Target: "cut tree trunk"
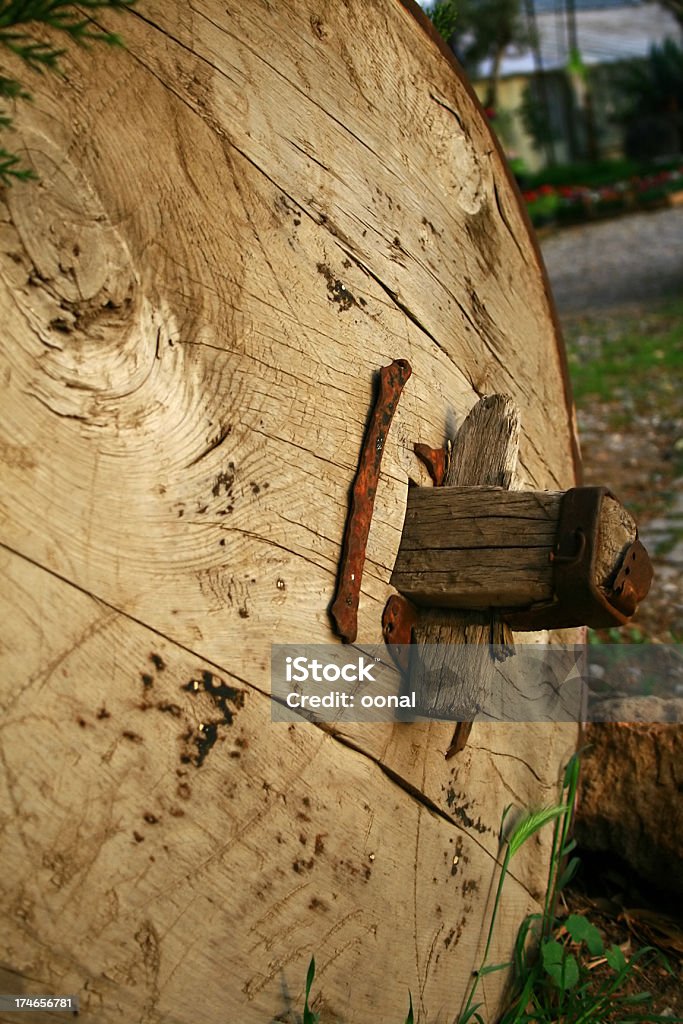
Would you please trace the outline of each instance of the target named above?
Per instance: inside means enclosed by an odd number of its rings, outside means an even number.
[[[509,393],[522,412],[518,486],[561,491],[575,484],[576,458],[563,355],[540,261],[515,191],[481,110],[417,9],[394,0],[230,4],[209,0],[141,0],[132,14],[105,20],[125,37],[127,51],[75,52],[64,59],[66,78],[32,82],[36,102],[20,108],[11,142],[41,178],[1,194],[0,300],[3,314],[0,455],[2,462],[2,896],[4,931],[2,992],[80,994],[82,1021],[247,1024],[298,1019],[310,955],[318,962],[312,1003],[324,1024],[404,1020],[410,988],[419,1022],[453,1020],[483,951],[503,808],[551,803],[577,729],[558,725],[479,725],[465,750],[446,762],[452,722],[332,727],[274,725],[269,704],[270,642],[335,642],[329,619],[347,507],[377,369],[400,356],[413,366],[384,454],[360,602],[359,641],[377,642],[401,534],[409,479],[428,484],[412,443],[442,444],[482,394]],[[544,834],[514,861],[490,958],[507,960],[519,924],[542,894],[550,840]],[[493,1016],[505,978],[501,971],[483,979],[484,1017]]]

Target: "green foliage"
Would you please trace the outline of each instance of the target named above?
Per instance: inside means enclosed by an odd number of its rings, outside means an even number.
[[[535,149],[542,150],[557,138],[557,133],[552,127],[547,110],[539,94],[539,87],[537,81],[533,78],[528,81],[523,90],[521,103],[518,109],[525,130],[532,140]]]
[[[531,34],[520,0],[462,0],[458,6],[458,45],[467,64],[478,63],[487,58],[493,59],[497,53],[512,43],[522,45],[529,42]]]
[[[621,96],[621,108],[618,113],[625,129],[624,144],[627,155],[643,158],[680,152],[683,138],[683,48],[672,39],[665,39],[663,43],[652,47],[646,59],[626,62],[614,70],[614,78],[617,94]]]
[[[320,1019],[320,1015],[311,1010],[309,1004],[310,991],[315,977],[315,959],[312,957],[308,968],[305,989],[305,998],[302,1024],[319,1024]],[[412,1002],[412,996],[409,992],[409,1008],[407,1016],[405,1020],[405,1024],[415,1024],[414,1019],[414,1010]]]
[[[672,14],[676,19],[681,27],[683,27],[683,0],[659,0],[660,4]]]
[[[599,931],[584,915],[571,914],[563,925],[573,941],[578,944],[585,943],[591,955],[596,956],[600,955],[603,950],[602,938]]]
[[[491,60],[493,67],[487,105],[494,105],[496,101],[496,91],[500,60],[505,49],[509,44],[526,45],[531,41],[532,35],[526,15],[520,0],[448,0],[435,0],[425,10],[442,37],[450,44],[460,60],[470,73],[474,73],[478,64],[487,59]]]
[[[683,372],[683,301],[677,300],[650,312],[646,319],[598,320],[588,323],[577,321],[567,333],[568,356],[575,399],[582,405],[598,400],[603,401],[627,394],[632,397],[637,413],[665,404],[672,388],[677,388]]]
[[[672,39],[665,39],[661,44],[652,46],[647,59],[625,62],[617,71],[617,78],[626,102],[625,111],[628,115],[637,114],[654,114],[668,111],[674,103],[679,110],[683,105],[683,48]]]
[[[99,9],[130,9],[137,0],[78,0],[77,4],[69,0],[0,0],[0,47],[20,58],[31,71],[41,73],[47,70],[60,74],[59,60],[66,50],[35,36],[35,26],[44,26],[66,37],[66,41],[86,46],[95,41],[109,45],[121,45],[120,37],[99,27],[93,20],[93,13]],[[9,184],[14,179],[24,180],[36,177],[29,168],[22,168],[18,157],[0,147],[0,183]],[[31,95],[17,79],[0,74],[0,101],[10,103],[20,99],[31,100]],[[11,127],[12,117],[5,110],[0,113],[0,127]],[[84,12],[93,12],[84,16]]]
[[[555,219],[560,205],[560,198],[557,192],[550,189],[537,192],[533,198],[527,198],[528,194],[525,194],[527,209],[534,225],[538,227]]]
[[[506,838],[510,858],[538,831],[545,825],[566,813],[566,808],[561,805],[545,808],[522,817],[514,827]]]
[[[506,1007],[496,1024],[605,1024],[642,1024],[661,1021],[670,1024],[683,1024],[683,1018],[660,1016],[649,1011],[650,994],[626,992],[624,985],[632,980],[642,960],[655,957],[670,971],[665,959],[650,947],[641,948],[628,960],[617,945],[606,948],[600,931],[582,914],[571,914],[563,922],[555,915],[558,899],[578,863],[577,858],[567,859],[577,846],[570,833],[579,779],[579,757],[576,753],[567,764],[562,783],[562,800],[557,804],[513,818],[510,805],[503,811],[500,833],[500,851],[504,853],[481,965],[474,973],[464,1008],[457,1019],[457,1024],[486,1024],[480,1012],[482,1002],[474,1002],[481,980],[491,973],[503,970],[512,971]],[[532,837],[552,821],[554,825],[548,881],[543,911],[526,917],[519,930],[510,962],[489,964],[488,959],[504,887],[512,859]],[[312,957],[307,973],[303,1024],[319,1024],[319,1016],[309,1009],[309,996],[315,973],[315,962]],[[596,959],[605,965],[604,977],[596,982],[592,969]],[[405,1024],[414,1024],[414,1010],[411,995]]]
[[[481,966],[474,976],[463,1012],[458,1019],[458,1024],[466,1024],[473,1019],[479,1024],[484,1024],[481,1016],[476,1012],[480,1004],[474,1004],[474,1000],[481,978],[501,967],[510,967],[514,964],[489,965],[487,961],[493,937],[504,885],[512,858],[532,836],[536,834],[544,825],[566,816],[569,808],[563,803],[552,807],[544,808],[521,817],[511,829],[506,829],[506,823],[511,807],[505,809],[501,823],[501,842],[505,847],[505,851],[491,917]],[[530,921],[526,921],[523,926],[525,943],[530,925]],[[519,959],[521,951],[516,949],[515,960]]]
[[[567,64],[567,70],[569,74],[582,79],[587,79],[588,70],[578,49],[572,47]]]
[[[512,967],[512,979],[507,1005],[497,1024],[553,1024],[558,1020],[566,1024],[600,1024],[608,1019],[615,1024],[632,1024],[667,1020],[680,1022],[681,1018],[661,1017],[646,1010],[651,997],[647,993],[629,994],[624,987],[634,974],[640,961],[657,954],[649,947],[640,950],[628,960],[618,945],[605,949],[601,933],[584,915],[572,914],[563,922],[556,917],[557,899],[575,869],[578,859],[566,860],[576,847],[569,835],[579,776],[579,760],[576,754],[567,765],[563,781],[561,804],[525,816],[506,835],[505,824],[510,809],[504,813],[501,834],[506,847],[481,968],[476,972],[464,1009],[457,1024],[485,1024],[473,1000],[481,978],[499,968]],[[551,820],[554,824],[549,874],[543,913],[528,916],[521,926],[515,945],[511,964],[488,965],[487,961],[504,883],[511,859],[537,831]],[[603,981],[596,982],[586,961],[589,957],[602,958],[609,972]]]
[[[649,643],[650,641],[646,634],[636,626],[628,626],[626,627],[612,627],[606,630],[596,631],[589,628],[588,635],[588,643],[596,645],[608,644],[611,645],[615,644],[619,645],[642,644]]]
[[[425,8],[425,12],[443,39],[448,43],[451,39],[456,29],[457,19],[457,12],[454,0],[435,0],[430,6]]]
[[[544,184],[559,186],[580,186],[599,187],[649,171],[649,166],[633,160],[620,159],[600,161],[596,163],[580,162],[568,164],[559,164],[554,167],[547,167],[533,174],[526,175],[525,188],[535,189]],[[677,166],[680,160],[671,163]]]
[[[563,945],[555,940],[547,940],[541,944],[541,955],[543,967],[553,984],[561,990],[567,990],[575,987],[579,979],[579,968],[575,957],[566,953]]]

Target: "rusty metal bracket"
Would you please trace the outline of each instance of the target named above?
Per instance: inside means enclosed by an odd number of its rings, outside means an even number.
[[[394,662],[403,675],[407,676],[409,668],[407,654],[407,645],[411,644],[413,639],[412,632],[418,620],[418,610],[410,601],[401,595],[391,595],[385,607],[382,618],[382,631],[384,640]]]
[[[554,601],[523,610],[505,612],[503,618],[513,630],[541,630],[585,625],[600,628],[623,625],[631,616],[649,589],[653,573],[647,552],[637,539],[626,551],[609,597],[595,584],[595,561],[598,548],[601,504],[605,496],[613,497],[606,487],[577,487],[566,492],[562,501],[555,545],[549,556],[554,568]]]
[[[626,552],[612,588],[611,602],[629,618],[634,614],[638,605],[648,593],[653,575],[652,567],[646,550],[640,541],[636,539]]]
[[[447,472],[450,456],[450,440],[447,446],[435,449],[422,443],[414,443],[414,452],[427,468],[434,485],[436,487],[442,486]]]
[[[379,478],[379,471],[388,431],[403,388],[412,372],[409,362],[399,358],[380,370],[379,391],[365,435],[356,476],[353,486],[350,508],[346,523],[336,596],[330,611],[338,632],[344,642],[353,643],[357,635],[357,617],[367,542]]]

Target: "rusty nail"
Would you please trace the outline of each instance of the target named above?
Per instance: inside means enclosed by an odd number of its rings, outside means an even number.
[[[453,736],[445,755],[445,759],[448,760],[455,755],[459,753],[465,748],[471,732],[473,722],[463,722],[456,724]]]
[[[447,461],[448,451],[445,447],[434,449],[422,443],[415,443],[414,448],[415,453],[426,467],[435,487],[442,486],[445,476],[447,468]]]
[[[379,391],[365,436],[353,489],[350,508],[347,518],[337,592],[330,611],[339,634],[346,643],[354,643],[357,633],[357,617],[363,569],[382,456],[388,431],[402,390],[412,371],[407,359],[398,359],[380,370]]]

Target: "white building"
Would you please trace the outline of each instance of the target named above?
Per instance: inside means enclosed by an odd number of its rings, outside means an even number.
[[[508,150],[521,157],[531,170],[543,165],[547,154],[537,149],[524,127],[519,111],[526,86],[534,78],[540,102],[546,103],[554,136],[554,160],[563,163],[581,156],[590,156],[591,147],[596,148],[601,157],[617,155],[621,145],[621,131],[612,119],[615,97],[609,86],[609,66],[624,60],[646,57],[653,45],[662,43],[666,38],[681,39],[681,30],[674,17],[664,8],[653,2],[594,2],[576,0],[574,18],[576,39],[582,64],[588,70],[591,89],[588,133],[594,138],[586,138],[585,112],[586,96],[581,76],[568,72],[571,56],[571,20],[567,12],[566,0],[536,0],[537,49],[508,47],[501,64],[495,125]],[[481,99],[485,97],[490,64],[482,62],[473,78],[475,88]]]

